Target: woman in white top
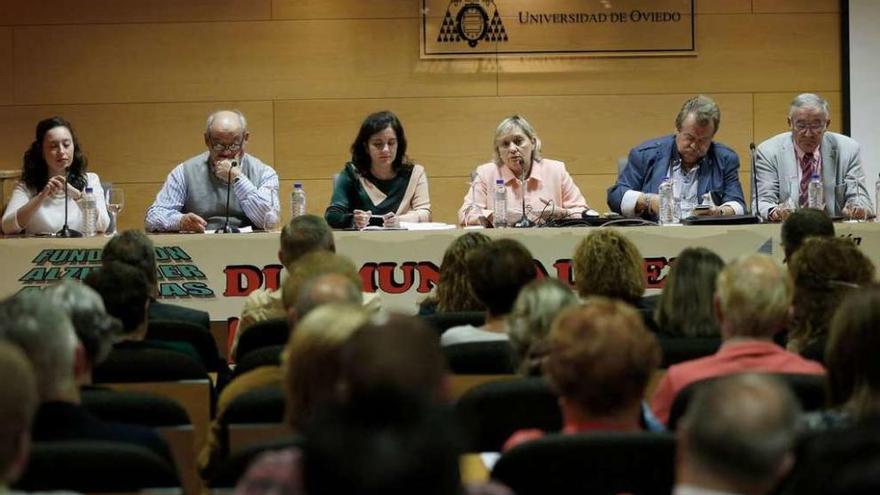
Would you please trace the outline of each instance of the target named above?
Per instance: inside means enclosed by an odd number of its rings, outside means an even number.
[[[109,218],[99,177],[95,174],[86,172],[87,161],[81,149],[71,124],[61,117],[56,116],[40,121],[36,128],[36,139],[24,154],[22,177],[14,189],[2,219],[2,231],[6,234],[16,234],[23,231],[27,234],[54,234],[63,227],[65,206],[64,191],[66,175],[68,194],[67,206],[68,214],[68,225],[71,229],[81,231],[83,227],[82,198],[86,187],[92,187],[98,212],[97,231],[104,231],[109,224]]]

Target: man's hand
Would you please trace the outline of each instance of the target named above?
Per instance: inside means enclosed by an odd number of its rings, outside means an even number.
[[[196,214],[192,213],[185,213],[180,220],[178,230],[181,232],[191,232],[204,233],[207,223],[203,218]]]
[[[219,179],[225,183],[231,179],[233,180],[241,174],[241,171],[239,167],[232,167],[233,160],[223,159],[214,163],[213,172]]]

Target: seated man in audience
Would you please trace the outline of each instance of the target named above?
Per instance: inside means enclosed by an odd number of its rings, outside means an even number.
[[[809,208],[804,208],[791,213],[782,224],[780,234],[786,262],[790,260],[806,238],[815,236],[828,237],[835,237],[834,223],[825,211]]]
[[[620,172],[616,184],[607,190],[607,203],[610,209],[627,217],[640,217],[657,221],[660,205],[658,191],[661,183],[668,178],[677,184],[676,193],[681,202],[682,217],[692,214],[726,215],[743,214],[745,201],[739,179],[739,157],[730,147],[712,141],[720,126],[720,109],[711,98],[700,95],[686,101],[675,119],[675,134],[647,141],[630,150],[627,164]],[[694,209],[709,192],[721,202],[704,212]]]
[[[485,322],[483,326],[463,325],[450,328],[442,334],[441,340],[442,346],[470,342],[507,340],[507,316],[511,311],[521,288],[536,278],[537,274],[532,255],[524,245],[513,239],[506,238],[494,240],[490,243],[477,247],[468,254],[466,259],[468,279],[473,293],[477,300],[487,308]]]
[[[667,422],[672,404],[677,394],[691,383],[708,378],[746,371],[782,373],[824,374],[825,370],[820,364],[805,359],[782,348],[773,342],[774,335],[784,328],[792,299],[792,283],[784,269],[766,255],[753,254],[729,263],[719,274],[714,303],[723,342],[719,350],[713,355],[674,365],[669,368],[657,387],[652,402],[652,407],[659,420]]]
[[[800,408],[786,385],[771,377],[751,374],[738,374],[720,380],[698,390],[689,406],[678,433],[677,478],[676,494],[723,494],[760,495],[770,493],[791,468]]]
[[[0,492],[7,493],[9,485],[15,482],[22,473],[28,460],[31,443],[31,425],[39,401],[35,376],[31,364],[19,348],[8,342],[0,340],[0,374],[6,383],[0,390],[0,441]]]
[[[249,137],[246,120],[241,112],[224,110],[213,113],[208,117],[204,140],[208,150],[178,165],[168,176],[154,203],[146,212],[145,231],[203,232],[223,227],[226,221],[227,189],[231,188],[229,207],[229,226],[234,227],[254,226],[263,229],[269,216],[274,215],[277,220],[278,207],[276,194],[279,187],[277,174],[271,167],[245,151]]]
[[[182,321],[194,324],[210,332],[210,320],[208,312],[162,302],[157,300],[160,294],[157,276],[158,270],[154,244],[150,238],[141,231],[132,229],[121,232],[111,238],[105,245],[102,252],[102,264],[114,261],[125,263],[141,270],[149,283],[151,290],[151,300],[148,312],[148,321],[164,320]]]
[[[148,448],[174,466],[168,446],[156,432],[148,428],[134,425],[106,422],[92,415],[80,403],[79,375],[84,369],[82,347],[79,343],[69,318],[60,310],[51,305],[43,293],[33,292],[24,292],[0,303],[0,340],[8,342],[20,348],[32,363],[37,381],[40,403],[32,430],[33,440],[41,441],[96,440],[129,443]]]
[[[795,97],[790,106],[788,121],[791,130],[777,135],[763,142],[757,147],[755,168],[759,211],[761,216],[772,221],[782,221],[791,211],[790,207],[795,205],[800,208],[807,207],[808,185],[814,172],[822,179],[824,209],[831,216],[848,214],[850,205],[854,208],[853,214],[863,218],[871,209],[860,157],[860,145],[854,140],[841,134],[826,131],[831,121],[828,101],[814,94],[805,93]],[[790,197],[794,205],[782,205],[785,196]]]

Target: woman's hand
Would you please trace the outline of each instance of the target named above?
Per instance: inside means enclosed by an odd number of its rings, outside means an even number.
[[[361,230],[368,226],[372,214],[370,211],[366,211],[355,209],[353,212],[353,221],[355,229]]]
[[[61,176],[55,176],[48,179],[46,186],[41,190],[40,195],[41,199],[44,200],[54,195],[63,193],[65,185],[65,179]]]
[[[398,216],[392,212],[390,212],[383,215],[383,226],[386,228],[400,228],[400,220]]]

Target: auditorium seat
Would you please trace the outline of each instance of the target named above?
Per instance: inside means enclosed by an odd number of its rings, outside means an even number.
[[[710,355],[714,354],[721,345],[721,339],[718,337],[658,337],[658,342],[660,345],[662,352],[661,368],[667,368],[672,365]]]
[[[279,345],[273,345],[248,352],[236,365],[232,375],[233,379],[246,373],[254,369],[264,366],[279,366],[281,363],[281,355],[285,346]]]
[[[424,320],[437,330],[439,336],[448,329],[455,326],[470,325],[477,327],[482,326],[485,322],[485,312],[479,311],[464,311],[460,312],[438,312],[433,314],[421,316]]]
[[[443,351],[446,358],[450,372],[456,374],[514,374],[514,367],[515,355],[508,340],[497,341],[469,342],[444,346]]]
[[[219,440],[222,452],[233,453],[242,446],[276,436],[279,431],[284,431],[283,422],[284,418],[285,402],[284,392],[280,387],[270,386],[256,389],[243,394],[232,401],[218,420],[220,425]]]
[[[213,489],[233,488],[252,462],[262,453],[277,450],[301,446],[303,441],[301,437],[290,435],[284,435],[271,440],[247,446],[237,450],[227,459],[222,462],[216,473],[209,481],[209,487]]]
[[[257,322],[240,333],[234,357],[236,362],[241,362],[250,353],[259,349],[271,346],[282,346],[286,344],[290,334],[288,323],[286,319],[280,318],[278,319],[271,319]]]
[[[146,336],[146,340],[171,341],[184,342],[189,344],[196,350],[208,371],[225,371],[226,363],[221,357],[213,335],[199,326],[189,322],[170,320],[155,320],[149,322]]]

